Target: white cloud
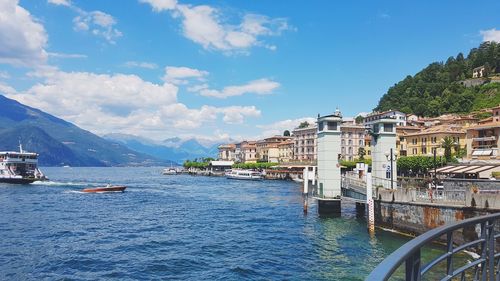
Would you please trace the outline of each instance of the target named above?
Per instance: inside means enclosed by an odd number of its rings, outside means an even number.
[[[261,79],[252,81],[244,85],[230,86],[224,88],[220,91],[206,88],[199,91],[200,95],[205,96],[219,98],[225,98],[233,96],[239,96],[245,94],[250,94],[265,95],[272,94],[274,90],[278,88],[280,85],[279,83],[265,78],[266,79]]]
[[[0,79],[9,79],[11,77],[9,73],[5,71],[0,71]]]
[[[187,84],[189,81],[189,79],[196,79],[199,81],[205,81],[205,78],[209,73],[206,71],[196,69],[187,67],[182,67],[166,66],[165,69],[165,74],[163,78],[164,81],[167,82],[179,85],[180,84]]]
[[[202,90],[207,89],[209,88],[208,84],[204,83],[205,84],[200,84],[191,86],[187,88],[187,91],[192,92],[198,92]]]
[[[139,0],[140,3],[149,3],[155,12],[160,12],[166,10],[172,11],[171,15],[175,18],[180,18],[182,22],[182,30],[185,37],[201,45],[208,50],[214,50],[221,51],[227,54],[241,53],[246,54],[250,48],[257,46],[263,47],[272,50],[276,50],[276,46],[263,42],[261,37],[268,36],[279,36],[284,30],[294,30],[294,28],[290,27],[286,19],[282,18],[272,19],[264,15],[250,14],[244,15],[240,23],[229,23],[225,21],[226,17],[217,9],[208,5],[198,5],[198,6],[178,4],[176,0]]]
[[[130,68],[136,67],[150,69],[157,69],[158,67],[158,65],[154,63],[146,62],[128,61],[123,65]]]
[[[244,118],[247,117],[260,117],[261,113],[260,109],[259,111],[255,106],[231,106],[229,107],[221,108],[218,110],[224,114],[223,121],[229,124],[240,124],[244,122]]]
[[[17,66],[27,66],[31,67],[35,65],[42,64],[47,60],[47,53],[45,49],[47,43],[48,37],[44,28],[27,10],[18,5],[18,0],[6,1],[0,1],[0,62]]]
[[[87,72],[64,72],[50,67],[35,70],[29,75],[39,78],[41,82],[24,91],[17,91],[8,85],[0,84],[0,90],[9,96],[23,103],[40,109],[74,123],[97,134],[103,134],[112,132],[136,134],[154,138],[160,138],[170,134],[192,133],[193,129],[203,127],[207,124],[214,126],[219,120],[228,124],[238,124],[244,122],[245,118],[260,117],[260,110],[253,106],[237,106],[217,107],[204,105],[199,108],[189,108],[185,105],[177,101],[178,87],[170,83],[157,84],[146,81],[135,75],[119,74],[99,74]]]
[[[193,41],[201,45],[206,49],[220,50],[230,54],[240,52],[245,53],[250,48],[256,46],[260,46],[275,50],[276,46],[264,44],[259,37],[268,36],[275,36],[280,35],[282,31],[293,29],[288,25],[287,20],[282,18],[274,19],[261,15],[251,14],[245,15],[241,23],[236,25],[227,24],[223,20],[219,10],[207,5],[194,6],[184,5],[178,5],[177,8],[182,16],[182,25],[184,36]]]
[[[307,122],[310,124],[315,124],[316,119],[311,117],[305,117],[301,118],[293,119],[288,119],[275,122],[270,124],[262,125],[257,125],[256,127],[262,130],[260,137],[261,138],[277,135],[282,135],[285,130],[289,130],[291,134],[292,130],[296,128],[303,122]]]
[[[75,17],[73,20],[74,26],[75,31],[87,31],[95,35],[103,38],[112,44],[117,42],[115,40],[123,35],[122,32],[115,28],[114,27],[117,23],[115,19],[110,15],[101,11],[97,11],[87,12],[80,9],[76,8],[80,15]]]
[[[150,4],[155,12],[160,12],[166,10],[171,10],[175,8],[177,4],[177,1],[175,0],[139,0],[140,3],[145,3]]]
[[[481,30],[480,33],[483,37],[483,41],[491,41],[500,42],[500,30],[496,30],[496,28],[493,28],[489,30]]]
[[[56,5],[69,6],[71,6],[71,2],[68,0],[48,0],[48,3]]]

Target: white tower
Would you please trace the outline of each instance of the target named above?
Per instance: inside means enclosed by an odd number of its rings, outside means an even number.
[[[381,186],[387,188],[396,188],[397,176],[397,169],[396,164],[397,160],[396,139],[396,123],[399,122],[395,119],[386,118],[375,121],[370,128],[370,133],[372,138],[371,142],[372,160],[372,172],[374,187]]]
[[[339,161],[341,156],[341,131],[340,129],[342,118],[340,111],[338,109],[334,114],[320,117],[318,116],[317,160],[318,172],[318,212],[321,214],[337,214],[341,212],[341,174]]]

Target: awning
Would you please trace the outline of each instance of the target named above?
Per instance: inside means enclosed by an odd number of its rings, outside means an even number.
[[[495,141],[496,139],[496,137],[495,136],[492,136],[488,137],[481,137],[473,138],[473,141]]]
[[[472,152],[472,156],[489,156],[491,155],[493,151],[490,149],[486,149],[488,150],[475,150]]]

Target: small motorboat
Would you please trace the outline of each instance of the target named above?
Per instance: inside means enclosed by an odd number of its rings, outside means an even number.
[[[82,190],[84,191],[82,192],[93,193],[114,192],[124,192],[124,191],[126,188],[126,186],[114,186],[108,185],[104,187],[87,188]]]

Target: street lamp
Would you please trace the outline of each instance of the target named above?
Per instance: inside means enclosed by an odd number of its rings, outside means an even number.
[[[440,158],[440,162],[441,162],[441,158],[443,154],[443,151],[437,152],[437,148],[434,148],[433,152],[433,156],[434,172],[434,186],[436,190],[437,188],[437,168],[436,157],[438,154]]]
[[[395,189],[393,187],[393,170],[394,172],[393,166],[394,168],[393,163],[396,158],[397,160],[397,152],[393,152],[393,148],[391,148],[390,151],[385,152],[386,159],[390,161],[390,171],[391,185],[391,189]]]

